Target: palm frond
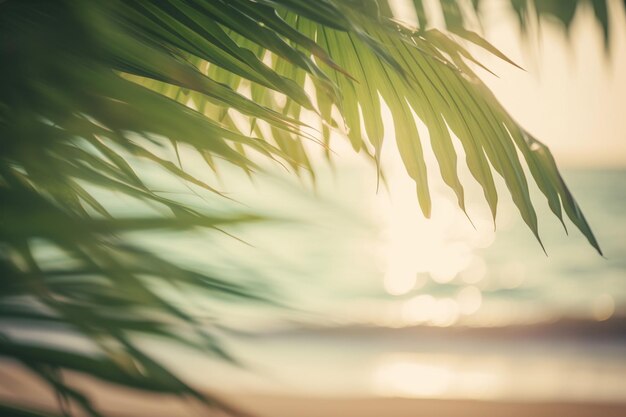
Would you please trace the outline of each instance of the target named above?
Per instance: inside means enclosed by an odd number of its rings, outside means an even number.
[[[517,18],[522,32],[528,32],[536,23],[540,24],[542,19],[552,20],[561,24],[568,32],[571,26],[578,8],[585,3],[590,3],[593,9],[594,16],[602,28],[606,49],[610,49],[610,37],[611,23],[609,18],[610,0],[572,0],[568,1],[552,0],[510,0],[500,2],[499,6],[510,7]],[[467,2],[456,0],[440,0],[439,2],[446,29],[461,36],[469,35],[473,37],[476,24],[480,25],[482,19],[481,12],[484,4],[489,3],[482,0],[474,0]],[[436,17],[428,12],[423,0],[412,0],[413,6],[421,28],[426,28],[438,23]]]
[[[297,172],[314,172],[303,141],[313,139],[329,147],[331,131],[342,131],[356,152],[371,153],[379,163],[385,128],[381,114],[382,101],[392,110],[397,146],[409,176],[415,181],[419,204],[427,217],[431,211],[428,175],[414,114],[426,125],[441,177],[456,195],[460,209],[465,209],[465,191],[458,175],[454,141],[460,140],[470,172],[480,185],[495,220],[498,198],[494,183],[494,171],[503,178],[522,217],[538,239],[539,231],[524,168],[525,164],[557,217],[563,221],[563,210],[599,252],[597,240],[560,175],[550,152],[512,119],[471,69],[478,63],[450,33],[428,28],[427,20],[416,30],[393,21],[386,1],[317,0],[175,0],[161,1],[9,0],[0,3],[2,70],[0,81],[0,207],[0,320],[11,324],[25,319],[42,328],[61,323],[94,343],[95,351],[87,355],[24,342],[7,334],[0,334],[0,356],[16,359],[58,393],[62,404],[73,404],[92,416],[101,415],[86,397],[60,377],[65,370],[77,371],[124,386],[191,397],[231,414],[234,408],[187,385],[135,343],[133,335],[152,335],[184,343],[231,361],[214,327],[200,320],[157,290],[161,286],[199,290],[210,299],[273,301],[253,286],[187,268],[132,243],[128,236],[134,232],[201,229],[220,231],[222,226],[262,220],[251,214],[195,209],[152,188],[141,171],[142,162],[157,167],[191,186],[203,188],[221,199],[227,196],[208,181],[196,178],[182,168],[179,147],[193,148],[206,159],[208,171],[216,169],[215,159],[225,160],[251,174],[264,158],[288,164]],[[442,1],[449,30],[504,59],[508,59],[476,34],[465,30],[453,1]],[[112,210],[97,190],[128,197],[143,207],[134,218]],[[305,110],[317,113],[321,126],[321,139],[301,119]],[[37,247],[42,243],[63,261],[50,263],[40,260]],[[32,415],[28,411],[11,408],[13,415]],[[316,87],[314,96],[304,87],[308,81]]]

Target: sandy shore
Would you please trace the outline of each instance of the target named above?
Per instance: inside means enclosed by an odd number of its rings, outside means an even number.
[[[400,399],[388,398],[311,398],[252,396],[248,395],[237,397],[232,396],[221,397],[250,417],[458,417],[626,417],[626,404],[558,403],[534,403],[455,400]],[[186,403],[168,396],[144,395],[129,397],[125,395],[113,395],[109,394],[104,396],[100,395],[98,399],[92,397],[100,410],[108,416],[123,417],[225,417],[224,415],[199,406],[196,402]],[[14,398],[6,398],[1,399],[32,410],[50,410],[50,402],[46,405],[42,404],[41,398],[22,399],[16,403]],[[79,411],[75,416],[84,416]]]
[[[230,392],[221,394],[219,398],[252,416],[267,417],[473,417],[626,417],[626,404],[588,403],[534,403],[457,400],[442,400],[379,398],[323,398],[257,395]],[[84,390],[97,408],[108,416],[125,417],[221,417],[224,414],[217,414],[199,405],[197,401],[187,401],[171,396],[132,391],[81,376],[72,378],[73,385]],[[13,370],[10,384],[0,384],[0,402],[6,402],[33,410],[49,410],[57,405],[55,396],[40,382],[27,377],[18,367],[4,362],[6,371]],[[79,411],[76,416],[85,415]]]
[[[450,417],[454,416],[465,417],[563,417],[626,417],[626,404],[618,405],[595,404],[523,403],[490,402],[484,401],[450,400],[378,399],[373,398],[363,399],[315,399],[293,398],[252,397],[239,400],[240,405],[262,417],[421,417]]]

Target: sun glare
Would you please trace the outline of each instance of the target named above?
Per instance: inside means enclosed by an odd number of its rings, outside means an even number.
[[[491,398],[497,394],[500,381],[500,369],[485,368],[484,364],[480,367],[470,363],[465,365],[448,360],[437,360],[432,357],[422,357],[418,355],[400,354],[394,354],[383,358],[371,376],[373,388],[379,395],[389,397],[418,398],[451,398],[456,397],[472,399],[480,399]]]
[[[379,210],[383,228],[383,258],[387,260],[383,284],[387,293],[396,296],[406,294],[415,289],[416,274],[427,274],[435,283],[444,284],[451,282],[460,274],[473,266],[476,249],[489,247],[493,242],[495,237],[492,220],[486,217],[484,211],[478,210],[471,213],[471,221],[457,206],[449,190],[440,177],[437,160],[427,141],[424,141],[423,149],[429,175],[428,180],[432,190],[431,195],[433,210],[432,217],[428,219],[421,215],[415,192],[415,183],[406,174],[398,150],[390,146],[384,149],[382,163],[389,186],[389,197]],[[383,105],[382,111],[385,128],[386,143],[392,143],[395,134],[393,121],[389,109]],[[428,137],[428,128],[416,116],[415,120],[421,135]],[[459,163],[458,168],[463,172],[463,164]],[[458,149],[460,161],[462,151]]]

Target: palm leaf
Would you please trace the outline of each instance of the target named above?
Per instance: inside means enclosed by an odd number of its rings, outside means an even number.
[[[380,160],[385,127],[381,115],[382,99],[392,112],[397,146],[409,176],[415,181],[419,203],[426,217],[431,211],[428,175],[414,114],[426,125],[442,179],[454,191],[461,209],[465,209],[465,190],[458,176],[454,140],[461,142],[471,174],[480,185],[495,220],[498,198],[494,184],[494,171],[503,178],[521,215],[538,239],[539,232],[524,163],[558,219],[564,212],[599,252],[598,242],[560,175],[550,152],[511,118],[470,68],[479,64],[449,32],[509,60],[477,34],[469,31],[455,1],[442,1],[448,32],[430,29],[420,1],[415,2],[421,29],[413,30],[393,21],[387,1],[224,0],[112,1],[0,1],[2,72],[0,79],[0,207],[0,320],[13,324],[26,319],[42,330],[59,323],[94,343],[95,353],[78,353],[30,343],[0,333],[0,356],[16,359],[59,394],[61,411],[71,403],[94,417],[101,414],[85,395],[62,379],[63,371],[72,370],[123,386],[190,397],[230,414],[239,412],[215,397],[197,392],[132,341],[137,334],[166,338],[235,362],[221,345],[217,326],[200,320],[157,289],[164,286],[201,292],[210,300],[245,300],[266,303],[275,301],[254,285],[182,266],[133,242],[130,236],[136,232],[206,230],[221,232],[223,227],[262,220],[254,214],[194,208],[153,188],[141,170],[148,163],[192,187],[202,188],[222,200],[226,195],[210,182],[194,177],[183,168],[179,147],[193,148],[207,160],[207,171],[216,170],[216,159],[224,160],[252,175],[266,158],[315,174],[303,142],[311,139],[329,147],[331,131],[342,130],[354,149]],[[125,196],[142,208],[135,217],[123,216],[110,208],[101,191],[109,196]],[[321,127],[321,138],[300,120],[304,109],[317,113]],[[37,247],[42,243],[59,256],[56,262],[41,261]],[[27,410],[1,406],[10,415],[38,415]],[[607,20],[602,4],[593,2],[599,18]],[[315,100],[304,85],[309,79],[315,87]],[[553,13],[567,21],[567,10]]]
[[[569,31],[576,13],[580,5],[589,1],[593,9],[594,16],[602,28],[606,48],[610,47],[610,34],[609,7],[610,0],[573,0],[569,1],[551,0],[511,0],[501,3],[508,3],[517,18],[523,32],[530,31],[533,22],[539,22],[543,19],[551,20],[559,23]],[[477,23],[481,21],[481,13],[484,2],[483,0],[473,0],[469,2],[462,2],[458,0],[440,0],[441,10],[446,28],[451,32],[474,39],[484,45],[484,40],[477,38],[475,33],[467,30]],[[423,0],[413,0],[412,2],[421,28],[426,28],[436,23],[436,17],[428,13]]]

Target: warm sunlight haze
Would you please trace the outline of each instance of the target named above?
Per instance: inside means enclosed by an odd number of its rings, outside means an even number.
[[[626,3],[621,0],[319,0],[300,0],[32,1],[0,0],[2,70],[0,99],[0,417],[133,417],[156,416],[361,417],[626,416]]]

